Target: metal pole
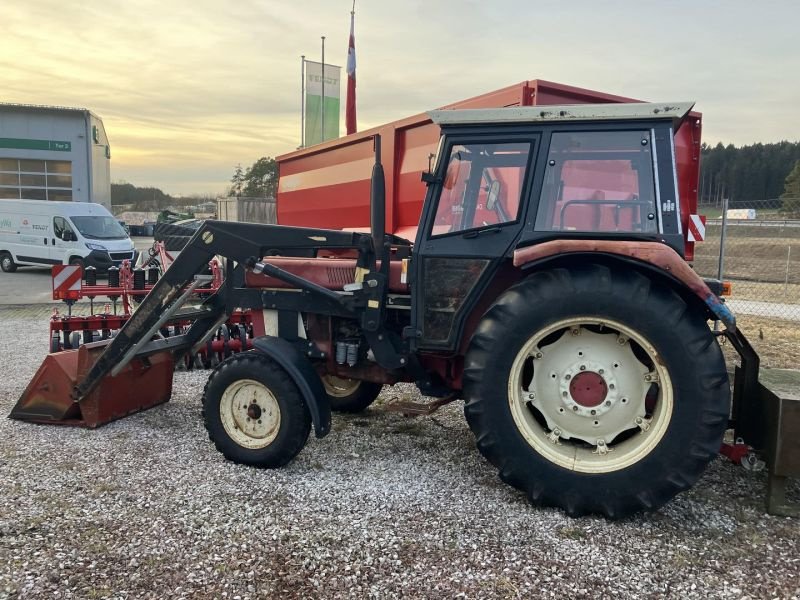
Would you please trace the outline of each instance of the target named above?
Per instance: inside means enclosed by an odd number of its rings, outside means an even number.
[[[784,297],[786,298],[788,294],[788,285],[790,269],[791,254],[791,250],[792,246],[790,244],[787,248],[787,257],[785,274]]]
[[[305,55],[301,55],[301,135],[300,148],[303,148],[305,144]]]
[[[321,36],[322,71],[321,92],[321,141],[325,142],[325,111],[324,107],[325,97],[325,36]]]
[[[718,266],[718,278],[721,282],[724,277],[724,271],[725,249],[727,225],[728,199],[725,197],[722,201],[722,227],[720,239],[719,259]],[[717,331],[719,326],[719,321],[717,320],[714,324],[714,330]]]
[[[722,201],[722,228],[720,240],[720,247],[718,267],[718,279],[722,280],[724,276],[725,245],[726,239],[728,203],[728,199],[724,198]]]

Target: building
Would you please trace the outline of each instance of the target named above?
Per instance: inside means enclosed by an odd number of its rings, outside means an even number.
[[[88,109],[0,103],[0,199],[21,199],[96,202],[110,209],[111,191],[110,168],[110,147],[101,119]]]

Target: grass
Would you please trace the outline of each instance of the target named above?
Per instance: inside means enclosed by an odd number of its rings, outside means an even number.
[[[757,232],[763,234],[758,236],[750,235],[729,235],[725,243],[726,248],[724,264],[724,278],[728,279],[778,283],[786,282],[800,284],[800,227],[789,234],[789,227],[784,231],[784,235],[765,235],[765,233],[777,234],[782,228],[774,228],[775,232]],[[702,275],[715,277],[718,271],[719,251],[719,237],[709,234],[705,241],[695,246],[694,268]]]
[[[768,368],[797,368],[800,363],[800,322],[747,315],[736,315],[739,326],[761,358],[761,366]],[[723,344],[723,351],[728,362],[733,363],[738,357],[734,349],[728,344]]]

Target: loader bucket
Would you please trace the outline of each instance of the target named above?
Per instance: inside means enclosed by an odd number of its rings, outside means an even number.
[[[74,397],[76,385],[82,381],[110,341],[106,340],[85,345],[76,350],[68,350],[48,355],[10,413],[9,418],[39,423],[72,425],[94,428],[125,416],[167,402],[171,396],[174,365],[172,354],[168,352],[158,352],[147,357],[134,359],[115,376],[105,376],[96,387],[79,402]]]

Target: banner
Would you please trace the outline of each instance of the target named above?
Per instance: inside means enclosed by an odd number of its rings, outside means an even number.
[[[324,107],[323,104],[322,63],[313,61],[305,61],[305,135],[304,146],[310,146],[326,140],[339,137],[340,106],[340,74],[341,68],[338,66],[326,64],[325,69],[324,94]],[[324,120],[324,137],[322,130]]]

